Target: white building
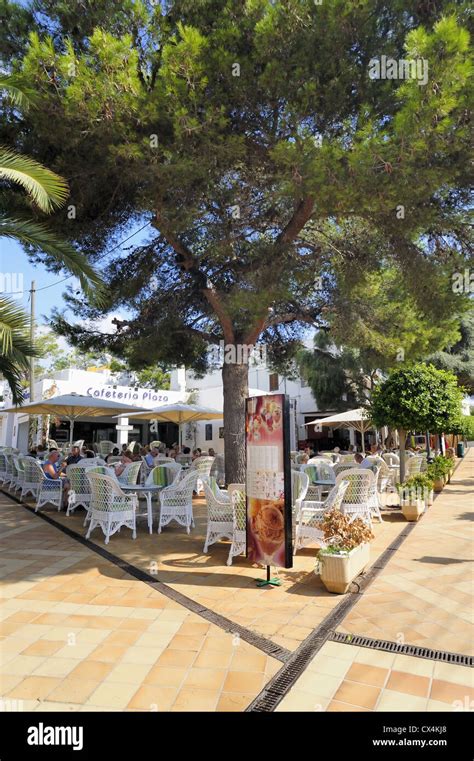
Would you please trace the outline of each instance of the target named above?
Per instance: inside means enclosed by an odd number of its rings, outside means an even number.
[[[63,394],[75,393],[96,398],[114,400],[132,406],[151,409],[160,405],[186,400],[185,390],[177,382],[173,390],[154,390],[133,385],[127,386],[115,383],[109,371],[95,372],[73,369],[66,369],[35,383],[34,401]],[[82,439],[91,443],[106,439],[116,441],[119,446],[130,440],[145,442],[165,436],[177,435],[177,428],[170,430],[165,423],[158,427],[145,421],[134,421],[132,430],[124,429],[128,424],[128,418],[115,418],[111,417],[91,418],[84,417],[77,420],[74,425],[74,439]],[[28,414],[8,414],[0,412],[0,445],[10,445],[26,452],[28,443]],[[65,422],[57,425],[50,415],[50,437],[55,439],[58,444],[69,441],[69,424]],[[4,407],[12,406],[11,395],[5,383]],[[29,402],[29,392],[26,392],[24,402]]]

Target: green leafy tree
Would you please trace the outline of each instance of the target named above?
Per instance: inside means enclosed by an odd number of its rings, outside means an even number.
[[[54,170],[67,176],[78,215],[73,223],[63,215],[57,226],[92,255],[101,256],[128,225],[150,219],[150,237],[126,257],[122,252],[104,270],[110,289],[109,312],[125,304],[132,316],[117,323],[117,333],[105,338],[88,325],[70,325],[58,314],[55,327],[85,349],[106,344],[109,351],[129,358],[137,369],[150,364],[184,364],[205,371],[207,345],[221,341],[234,346],[266,342],[277,351],[297,342],[305,326],[325,326],[334,292],[330,267],[338,257],[347,269],[368,261],[365,247],[340,240],[341,231],[365,221],[367,238],[383,240],[380,259],[398,261],[417,299],[421,302],[420,280],[431,295],[433,309],[450,309],[454,298],[449,286],[450,271],[465,257],[469,143],[467,112],[469,66],[465,5],[445,2],[384,4],[376,0],[314,4],[313,0],[224,0],[218,2],[176,0],[160,7],[145,3],[125,4],[94,28],[77,13],[78,3],[70,3],[72,20],[64,3],[36,3],[44,12],[37,34],[33,33],[19,69],[41,92],[41,107],[8,128],[34,157],[54,156]],[[228,480],[241,481],[244,474],[244,402],[248,389],[246,361],[223,365],[226,470]],[[370,60],[382,54],[399,58],[425,58],[429,66],[429,81],[370,79]],[[87,309],[71,296],[68,304],[82,317],[98,317],[100,309]],[[123,34],[124,13],[131,31]]]
[[[436,369],[433,365],[419,364],[411,367],[395,369],[373,391],[370,403],[370,416],[377,427],[388,426],[398,429],[400,444],[400,480],[404,482],[405,470],[405,442],[407,432],[411,430],[439,433],[452,430],[459,424],[461,417],[461,404],[463,397],[463,391],[459,386],[455,375],[447,371]]]
[[[329,329],[314,336],[314,351],[303,350],[298,354],[297,362],[300,372],[307,380],[320,407],[347,409],[364,404],[379,373],[386,372],[401,362],[422,361],[431,350],[457,343],[460,335],[460,317],[447,311],[435,314],[422,302],[416,301],[404,282],[403,272],[399,267],[384,266],[371,272],[355,264],[355,270],[336,265],[334,294],[328,316]]]
[[[474,309],[471,309],[469,313],[462,317],[460,327],[460,336],[459,340],[452,341],[444,350],[435,352],[427,360],[440,369],[445,369],[454,373],[458,379],[459,383],[472,395],[474,392]]]

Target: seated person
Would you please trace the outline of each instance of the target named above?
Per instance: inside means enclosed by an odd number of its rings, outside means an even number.
[[[79,447],[74,445],[71,449],[70,453],[66,459],[66,465],[75,464],[79,462],[82,458]]]
[[[114,447],[111,453],[108,454],[105,458],[105,462],[108,462],[109,458],[113,456],[114,457],[120,456],[119,455],[120,453],[118,447]]]
[[[87,459],[91,459],[96,457],[96,455],[94,451],[90,449],[86,449],[85,451],[84,449],[84,457]]]
[[[62,472],[66,466],[66,462],[60,463],[60,454],[57,449],[50,449],[48,458],[42,466],[45,477],[49,480],[56,480],[60,479]],[[69,482],[65,479],[63,482],[63,507],[67,507],[68,497],[68,493],[70,486]]]
[[[116,465],[115,469],[115,473],[118,477],[123,473],[127,465],[133,462],[133,457],[132,453],[128,450],[122,453],[120,463]]]
[[[47,456],[47,452],[46,447],[42,445],[38,445],[36,448],[36,454],[35,456],[39,459],[43,459]]]
[[[197,458],[202,456],[202,450],[199,448],[197,448],[193,450],[192,457],[193,460],[197,459]]]
[[[150,451],[151,452],[146,453],[145,456],[145,461],[147,465],[151,468],[152,467],[156,464],[155,462],[155,458],[159,455],[159,451],[157,447],[152,447]]]
[[[215,457],[216,455],[216,453],[214,449],[213,448],[209,448],[208,451],[208,456]]]
[[[374,466],[374,462],[367,456],[364,457],[361,453],[357,453],[353,456],[355,461],[360,467],[367,468],[371,468]]]

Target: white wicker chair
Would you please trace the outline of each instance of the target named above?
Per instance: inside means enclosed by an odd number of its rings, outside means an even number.
[[[330,481],[333,485],[335,482],[335,475],[334,466],[327,460],[320,460],[319,462],[313,465],[309,465],[301,466],[301,470],[309,475],[309,485],[306,497],[307,500],[320,500],[322,492],[331,490],[330,488],[326,488],[322,485],[317,485],[315,481]]]
[[[119,483],[129,485],[136,485],[142,464],[141,459],[140,461],[134,462],[127,464],[125,468],[121,474],[117,478]]]
[[[99,442],[98,443],[98,451],[101,457],[105,457],[112,452],[117,445],[113,442],[108,440],[104,440]]]
[[[204,545],[203,552],[207,554],[209,545],[226,538],[232,540],[233,536],[233,513],[229,495],[223,493],[215,483],[212,487],[209,482],[204,481],[203,486],[206,499],[207,509],[207,531]]]
[[[372,510],[371,497],[376,489],[376,481],[375,476],[371,469],[367,468],[353,468],[342,471],[336,478],[336,487],[344,480],[349,481],[340,509],[346,515],[351,516],[352,520],[358,517],[362,518],[370,526],[372,522]]]
[[[57,507],[58,512],[61,510],[62,506],[63,482],[61,478],[55,479],[49,479],[45,476],[41,467],[36,463],[43,479],[40,481],[37,499],[35,508],[35,512],[37,512],[39,508],[47,504],[51,504]],[[25,482],[26,480],[26,471],[25,473]]]
[[[300,549],[309,544],[316,542],[322,547],[326,546],[323,533],[319,526],[326,512],[333,509],[339,509],[341,505],[346,491],[349,485],[349,481],[345,480],[341,480],[338,485],[333,487],[329,493],[325,501],[303,501],[302,505],[296,518],[296,530],[294,548],[294,554]]]
[[[294,517],[297,514],[301,506],[301,504],[306,497],[309,484],[309,479],[307,474],[303,472],[295,470],[291,470],[291,485],[292,507],[292,513]],[[295,524],[294,519],[293,521],[293,527]]]
[[[8,486],[9,490],[13,487],[14,483],[14,479],[15,475],[14,470],[13,456],[11,452],[5,452],[5,473],[3,486]]]
[[[25,475],[20,496],[21,500],[30,493],[37,501],[40,485],[44,477],[44,473],[36,458],[29,456],[25,456],[23,459]]]
[[[214,477],[218,485],[221,486],[225,484],[225,466],[224,455],[219,454],[216,455],[210,471],[210,478]]]
[[[66,514],[68,517],[78,506],[83,506],[88,512],[91,499],[91,493],[89,481],[87,475],[91,468],[95,467],[95,463],[92,465],[87,465],[87,460],[82,460],[76,464],[72,464],[67,467],[67,476],[70,482],[70,490],[68,494],[68,504]],[[90,462],[93,462],[92,457]]]
[[[24,462],[23,463],[24,456],[20,454],[16,456],[14,453],[13,458],[14,468],[16,472],[15,477],[15,491],[21,490],[25,479]]]
[[[3,451],[1,451],[0,454],[0,481],[4,481],[6,473],[6,459],[5,455]]]
[[[336,480],[339,474],[358,467],[357,463],[353,460],[352,462],[348,463],[339,463],[335,465],[334,466],[334,473],[336,478]]]
[[[229,484],[228,489],[228,493],[230,497],[232,508],[232,520],[233,524],[232,537],[232,543],[229,551],[229,555],[227,561],[227,565],[231,565],[234,557],[246,552],[246,503],[245,486],[242,484]]]
[[[159,494],[160,504],[160,512],[158,533],[161,533],[162,528],[174,520],[180,525],[185,527],[188,533],[190,533],[190,527],[194,525],[192,502],[193,492],[196,488],[199,472],[195,470],[191,470],[179,481],[161,490]]]
[[[400,460],[398,455],[393,453],[383,453],[382,457],[390,468],[399,468],[400,464]]]
[[[203,488],[203,482],[210,477],[210,474],[215,457],[207,456],[200,456],[193,461],[189,471],[194,471],[198,473],[198,477],[196,485],[196,493],[200,494]]]
[[[132,538],[136,539],[136,514],[137,498],[135,494],[129,495],[125,494],[114,476],[106,475],[88,471],[87,476],[90,486],[92,496],[89,509],[90,524],[86,535],[88,539],[92,531],[99,525],[105,536],[105,544],[109,543],[109,538],[124,526],[132,529]]]

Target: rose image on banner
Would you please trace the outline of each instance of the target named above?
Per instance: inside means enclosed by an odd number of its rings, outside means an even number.
[[[292,567],[291,492],[291,476],[289,454],[289,402],[284,394],[248,398],[246,406],[247,473],[246,493],[247,497],[247,556],[253,562],[268,566],[285,567]]]

